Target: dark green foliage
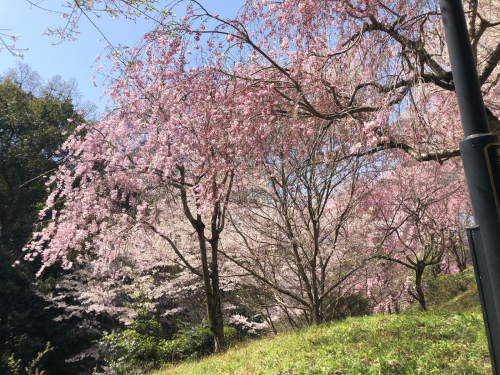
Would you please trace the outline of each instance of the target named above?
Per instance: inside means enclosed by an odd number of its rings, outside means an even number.
[[[180,322],[177,326],[178,331],[173,336],[169,336],[158,321],[158,317],[153,316],[148,308],[149,298],[141,288],[138,293],[130,294],[132,301],[124,304],[132,309],[136,315],[131,328],[123,330],[118,329],[104,336],[99,342],[101,346],[106,348],[107,352],[106,364],[112,369],[114,374],[122,374],[158,368],[165,364],[179,361],[195,359],[213,353],[215,347],[214,336],[205,322],[197,324]],[[227,341],[230,345],[236,342],[238,338],[238,333],[234,327],[224,326],[224,333]]]
[[[328,310],[325,315],[326,321],[335,320],[341,320],[350,317],[362,316],[367,315],[371,315],[372,311],[370,299],[360,293],[353,294],[349,294],[338,297],[332,302]]]
[[[49,304],[36,293],[32,284],[33,276],[25,265],[14,268],[10,267],[14,260],[12,255],[0,247],[0,369],[0,373],[9,373],[9,364],[14,360],[20,369],[18,374],[24,374],[23,370],[37,356],[38,352],[42,351],[58,327],[51,321],[54,316],[45,309]],[[45,368],[45,363],[48,357],[44,356],[39,364],[41,368]]]
[[[111,367],[115,374],[119,374],[126,373],[131,370],[138,369],[144,370],[150,368],[155,368],[169,361],[167,357],[169,353],[166,347],[166,341],[162,338],[158,336],[143,334],[134,329],[128,329],[123,331],[117,331],[105,336],[101,339],[100,344],[108,346],[108,357],[106,361],[107,365]]]
[[[205,323],[198,324],[182,323],[178,332],[170,341],[163,338],[161,325],[154,320],[138,323],[134,323],[132,328],[122,331],[115,331],[101,339],[100,344],[106,346],[108,351],[107,365],[117,374],[124,374],[133,371],[143,371],[160,367],[165,364],[179,361],[196,359],[214,352],[214,336]],[[238,333],[234,327],[224,326],[224,334],[230,346],[238,340]]]
[[[47,342],[46,347],[43,351],[38,353],[38,356],[31,361],[28,366],[23,369],[21,366],[21,359],[15,359],[14,353],[9,357],[7,358],[6,363],[10,373],[16,375],[24,373],[33,374],[40,374],[39,366],[41,365],[42,359],[51,351],[55,349],[50,346],[50,342]],[[43,374],[46,372],[42,370]]]
[[[100,345],[107,347],[108,353],[106,360],[107,365],[113,369],[114,373],[119,374],[127,372],[136,369],[142,369],[155,368],[162,364],[167,362],[167,357],[166,342],[163,336],[163,330],[161,324],[156,321],[151,315],[147,307],[148,299],[143,290],[136,294],[131,296],[132,302],[124,304],[133,309],[137,317],[134,321],[130,329],[120,330],[115,330],[111,333],[106,335],[99,341]]]
[[[169,343],[173,357],[182,360],[195,359],[214,352],[214,337],[207,324],[203,322],[199,324],[184,323],[180,325],[179,331]],[[234,327],[228,326],[224,326],[224,335],[229,346],[238,341],[238,332]]]
[[[2,244],[11,248],[19,249],[23,247],[32,230],[38,212],[42,207],[47,195],[45,184],[47,177],[60,163],[65,154],[57,151],[67,136],[63,133],[72,129],[75,123],[82,122],[80,116],[76,113],[71,101],[61,101],[57,97],[45,96],[38,98],[24,92],[13,82],[7,80],[0,85],[0,230]],[[68,123],[67,118],[74,119],[73,123]]]
[[[50,305],[40,294],[36,284],[43,286],[47,293],[51,290],[49,279],[56,273],[58,267],[52,267],[37,281],[34,276],[40,265],[36,262],[24,262],[22,248],[29,240],[40,211],[47,197],[46,180],[63,160],[64,153],[58,151],[67,136],[83,119],[75,110],[68,91],[64,92],[64,83],[59,78],[44,86],[37,75],[24,65],[19,66],[36,78],[30,82],[19,82],[14,73],[10,78],[0,77],[0,373],[27,373],[34,360],[39,359],[34,365],[49,374],[75,373],[64,360],[74,350],[79,350],[80,341],[77,345],[68,343],[75,340],[76,317],[58,323],[53,320],[61,311],[46,308]],[[37,88],[26,93],[21,87]],[[55,350],[46,351],[48,341]],[[17,260],[21,264],[11,267]],[[38,359],[39,353],[46,353]]]

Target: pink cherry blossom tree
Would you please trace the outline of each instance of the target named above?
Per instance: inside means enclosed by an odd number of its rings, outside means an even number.
[[[459,164],[450,163],[444,167],[433,165],[407,165],[405,169],[400,165],[383,175],[377,182],[377,186],[369,199],[373,205],[373,219],[372,224],[375,231],[380,236],[376,248],[376,256],[380,259],[399,264],[414,272],[415,280],[414,288],[408,288],[408,292],[426,311],[426,304],[422,281],[426,267],[440,264],[448,248],[457,245],[448,233],[456,228],[454,214],[458,211],[466,213],[469,205],[464,179]],[[471,218],[462,215],[461,220],[466,221]]]
[[[349,1],[334,1],[316,2],[305,0],[280,2],[266,1],[249,2],[237,18],[221,20],[196,1],[189,2],[186,15],[176,27],[179,31],[178,37],[198,51],[195,58],[207,61],[214,55],[222,71],[237,79],[254,82],[255,91],[270,85],[280,98],[272,107],[280,118],[299,118],[315,127],[346,126],[351,132],[352,150],[357,154],[373,153],[391,149],[402,150],[418,161],[436,160],[440,162],[460,154],[456,145],[462,136],[454,93],[454,87],[443,37],[442,22],[437,2],[394,1],[386,3],[353,3]],[[489,120],[494,133],[500,130],[495,101],[497,65],[500,59],[500,36],[496,29],[498,14],[493,4],[479,4],[475,2],[469,4],[468,18],[471,38],[488,109]],[[206,44],[198,42],[203,34],[210,35]],[[216,27],[206,29],[216,21]]]
[[[346,293],[353,284],[351,280],[358,270],[364,267],[369,258],[355,238],[355,233],[350,231],[350,222],[360,211],[360,202],[366,193],[366,176],[370,171],[361,159],[348,157],[332,132],[329,136],[321,139],[304,149],[296,148],[287,153],[271,155],[263,161],[263,167],[244,185],[238,187],[231,216],[233,242],[224,244],[222,254],[234,262],[271,293],[275,302],[281,306],[286,315],[288,310],[301,310],[308,324],[321,324],[336,302],[336,294],[342,288]]]
[[[145,40],[144,46],[168,32],[180,42],[176,48],[190,46],[181,53],[193,54],[190,62],[194,67],[219,61],[218,67],[228,75],[257,83],[252,87],[258,91],[271,84],[281,100],[272,107],[278,115],[314,119],[326,126],[336,126],[331,122],[340,119],[350,119],[349,127],[358,135],[352,139],[356,152],[368,153],[398,148],[420,161],[431,160],[442,161],[459,154],[456,143],[462,136],[453,92],[454,86],[444,41],[441,17],[437,1],[418,2],[406,0],[355,3],[347,0],[315,2],[308,0],[290,0],[279,2],[268,0],[248,2],[237,17],[224,20],[197,1],[121,1],[93,0],[83,2],[70,0],[61,16],[68,23],[63,27],[46,30],[62,39],[75,39],[79,19],[105,13],[113,18],[124,17],[136,21],[139,16],[154,20],[154,28]],[[500,130],[496,103],[498,66],[500,59],[499,6],[495,1],[487,3],[471,2],[466,4],[470,38],[480,74],[490,125],[495,133]],[[187,4],[184,17],[172,18],[171,10]],[[110,52],[128,64],[122,52],[113,47]],[[236,62],[250,69],[232,70]]]
[[[118,80],[112,94],[117,106],[115,112],[94,126],[83,125],[77,130],[86,134],[74,134],[64,146],[70,154],[69,161],[50,182],[54,187],[41,217],[48,216],[50,220],[47,226],[34,235],[34,241],[27,247],[29,260],[40,253],[45,267],[61,259],[65,268],[70,268],[74,261],[81,262],[84,255],[89,252],[109,262],[119,259],[129,241],[129,236],[135,236],[142,231],[155,233],[165,240],[185,267],[204,281],[209,325],[216,338],[216,350],[222,350],[225,346],[220,295],[218,249],[221,233],[224,229],[227,203],[229,199],[234,177],[234,170],[240,163],[231,156],[240,154],[238,141],[226,133],[227,148],[212,141],[218,132],[236,120],[225,108],[231,109],[231,103],[222,103],[233,98],[225,94],[229,87],[224,81],[213,80],[213,71],[194,74],[191,82],[186,81],[183,87],[173,84],[169,93],[165,87],[150,86],[151,91],[145,93],[144,85],[151,74],[134,65],[137,74],[144,79],[127,81]],[[163,232],[159,225],[178,212],[182,213],[187,224],[195,230],[198,246],[197,263],[193,263],[176,241],[172,231]],[[186,86],[198,85],[196,96],[185,100]],[[64,207],[59,210],[53,208],[58,199],[65,199]],[[221,132],[217,137],[220,142],[224,136]],[[181,95],[172,103],[173,95]],[[216,114],[224,108],[224,116]],[[163,96],[164,102],[158,101],[158,96]],[[169,73],[176,77],[179,71]]]

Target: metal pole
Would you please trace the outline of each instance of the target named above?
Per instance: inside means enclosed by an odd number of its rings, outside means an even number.
[[[496,327],[491,327],[490,332],[494,335],[500,332],[499,322],[500,312],[500,207],[499,203],[500,191],[500,138],[490,132],[475,64],[471,47],[461,0],[440,0],[440,5],[453,75],[453,80],[458,101],[465,139],[460,142],[460,149],[476,224],[480,227],[480,235],[483,249],[476,249],[478,258],[484,257],[489,279],[491,291],[491,297],[485,296],[487,300],[485,305],[489,307],[485,319],[496,323]],[[489,343],[494,349],[492,354],[496,359],[492,361],[494,374],[500,375],[500,349],[494,345],[499,342],[500,337],[494,337]]]
[[[486,331],[491,363],[496,375],[498,372],[498,351],[500,347],[500,337],[499,326],[497,321],[497,317],[494,313],[495,309],[493,301],[493,291],[491,285],[480,234],[480,228],[478,226],[471,228],[467,228],[467,234],[473,265],[483,316]]]

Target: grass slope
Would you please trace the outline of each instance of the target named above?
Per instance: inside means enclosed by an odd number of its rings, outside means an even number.
[[[425,312],[410,312],[400,315],[381,315],[347,319],[341,322],[335,322],[241,344],[222,355],[214,355],[196,362],[183,363],[151,374],[157,375],[232,374],[274,374],[278,375],[321,374],[329,375],[366,374],[492,374],[484,328],[475,286],[469,282],[465,293],[448,293],[445,300],[429,300],[433,311]],[[458,285],[453,276],[441,280],[439,285],[433,287],[437,292],[444,285]]]

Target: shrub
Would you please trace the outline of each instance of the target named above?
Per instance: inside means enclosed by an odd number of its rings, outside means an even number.
[[[169,342],[170,349],[173,358],[182,360],[198,358],[214,351],[214,338],[212,333],[206,324],[204,323],[196,324],[182,323],[178,333],[174,335],[173,340]]]
[[[99,342],[108,347],[108,357],[106,360],[107,365],[111,367],[116,374],[123,374],[130,370],[135,369],[157,368],[168,361],[168,348],[167,341],[160,337],[147,334],[143,334],[134,329],[128,329],[121,332],[113,332],[103,337]]]
[[[214,337],[212,333],[205,322],[197,324],[182,323],[181,327],[178,333],[174,335],[173,340],[168,342],[168,345],[172,354],[172,357],[180,360],[187,360],[199,358],[213,352],[215,347]],[[238,339],[238,331],[233,327],[225,325],[224,328],[224,334],[228,345],[233,345]]]
[[[372,309],[369,298],[360,293],[356,293],[354,294],[349,294],[345,295],[335,298],[331,304],[331,306],[328,310],[325,315],[326,320],[342,320],[348,317],[362,316],[367,315],[371,315]]]
[[[105,361],[115,374],[122,374],[140,370],[147,370],[160,367],[165,364],[181,360],[195,359],[213,352],[215,347],[214,336],[205,322],[197,324],[180,322],[178,332],[168,341],[161,325],[154,317],[148,309],[149,298],[141,288],[136,294],[131,294],[132,302],[125,304],[134,310],[136,317],[131,328],[123,331],[117,330],[105,335],[98,343],[107,347],[107,357]],[[238,338],[238,333],[236,329],[229,326],[224,326],[224,333],[228,344],[233,344]]]
[[[179,332],[175,334],[172,340],[166,340],[161,337],[161,326],[152,319],[145,324],[143,320],[140,326],[135,324],[133,328],[121,332],[115,331],[103,337],[100,341],[100,345],[106,345],[108,349],[108,356],[105,363],[112,369],[114,374],[124,374],[136,370],[146,370],[160,367],[165,364],[181,360],[189,360],[196,359],[214,352],[214,336],[205,322],[199,324],[181,323]],[[238,339],[238,333],[236,329],[225,325],[224,330],[226,339],[229,345],[233,345]],[[148,328],[144,329],[146,324]]]

